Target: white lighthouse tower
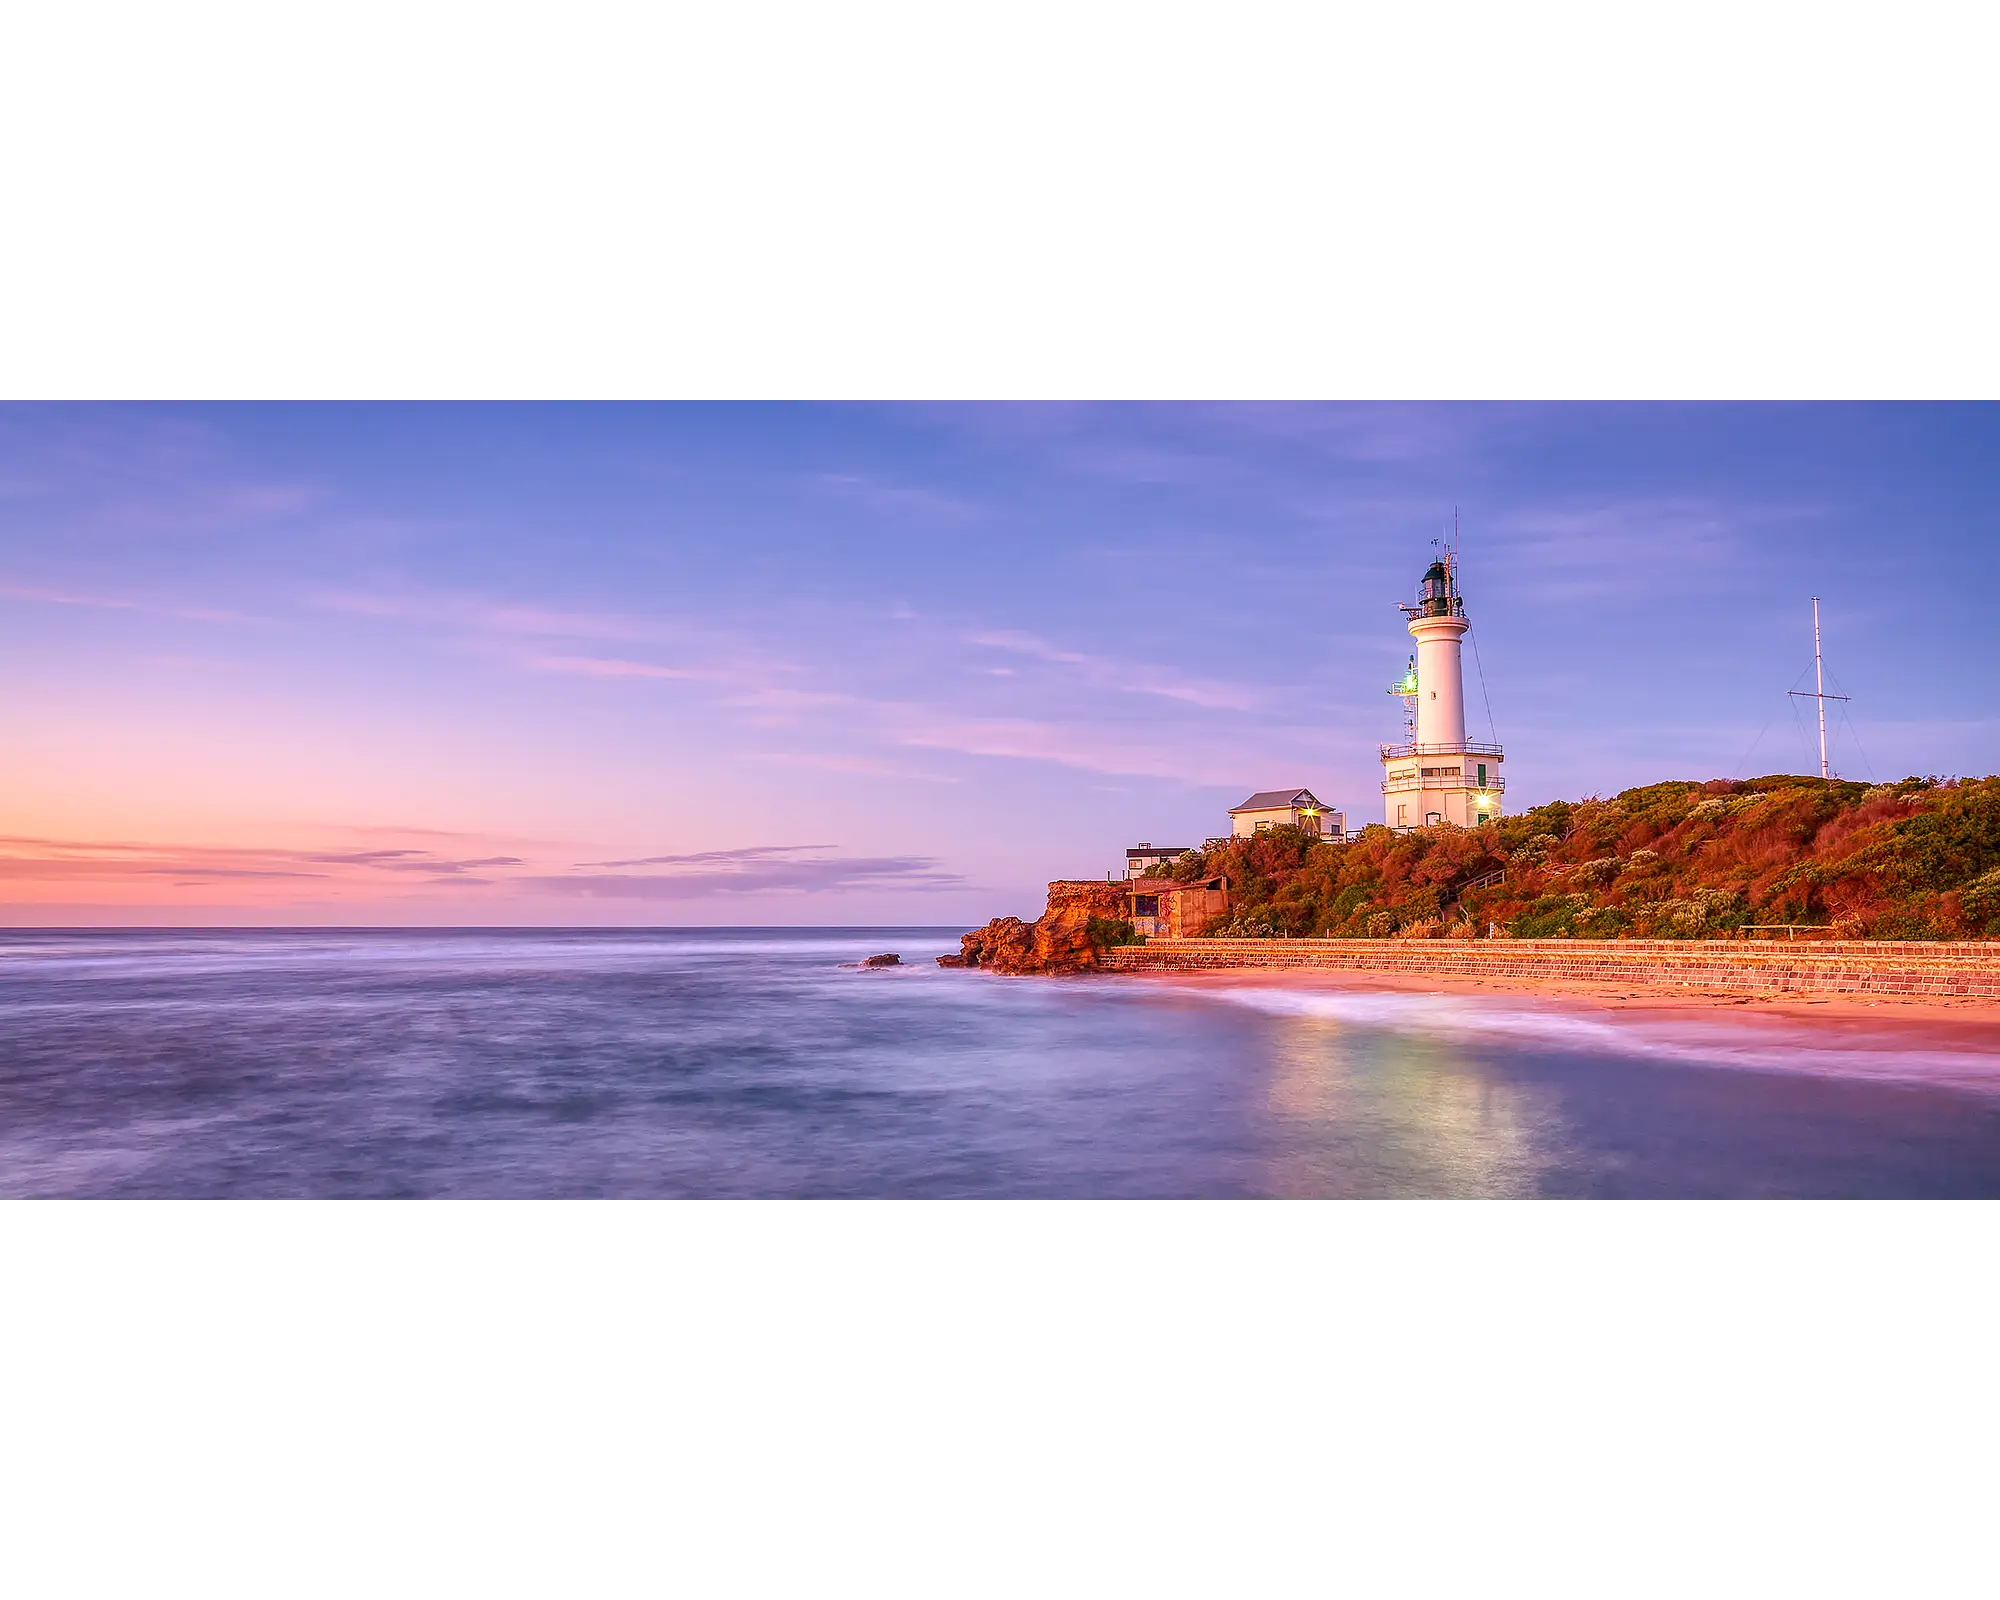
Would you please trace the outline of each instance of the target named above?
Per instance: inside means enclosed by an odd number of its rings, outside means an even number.
[[[1461,642],[1469,627],[1458,590],[1455,542],[1423,574],[1417,604],[1401,606],[1417,648],[1413,671],[1389,691],[1414,707],[1403,744],[1381,746],[1386,823],[1397,830],[1451,823],[1470,828],[1499,816],[1505,785],[1500,771],[1504,753],[1499,745],[1472,743],[1466,739]]]

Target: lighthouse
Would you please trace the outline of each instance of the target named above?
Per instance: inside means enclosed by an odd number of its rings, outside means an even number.
[[[1455,540],[1422,576],[1415,605],[1401,605],[1417,650],[1405,677],[1388,692],[1403,698],[1406,709],[1405,742],[1380,746],[1386,823],[1398,830],[1447,824],[1473,828],[1500,815],[1505,784],[1500,772],[1504,753],[1499,745],[1472,743],[1466,737],[1461,646],[1469,625],[1458,588]]]

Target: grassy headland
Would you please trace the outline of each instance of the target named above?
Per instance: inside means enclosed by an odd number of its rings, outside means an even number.
[[[1819,924],[1850,938],[1908,939],[2000,938],[2000,779],[1911,778],[1885,785],[1773,775],[1745,781],[1667,782],[1575,802],[1555,802],[1477,829],[1436,828],[1399,835],[1377,824],[1338,846],[1286,827],[1249,839],[1219,841],[1161,872],[1182,882],[1226,874],[1231,888],[1232,918],[1207,930],[1210,935],[1316,937],[1444,937],[1495,926],[1516,937],[1716,938],[1748,925]]]

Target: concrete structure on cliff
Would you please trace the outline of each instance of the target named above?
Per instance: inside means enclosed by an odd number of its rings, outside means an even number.
[[[1227,915],[1229,905],[1226,879],[1220,876],[1183,885],[1161,878],[1134,880],[1130,885],[1125,915],[1138,934],[1148,937],[1183,938],[1196,936],[1212,922]]]
[[[1407,714],[1405,743],[1380,746],[1386,823],[1397,830],[1450,823],[1471,828],[1500,815],[1505,785],[1501,772],[1503,753],[1500,745],[1471,743],[1466,738],[1461,642],[1470,627],[1457,586],[1456,548],[1447,548],[1423,575],[1416,604],[1401,606],[1418,649],[1403,680],[1388,691],[1404,699]]]
[[[1144,842],[1126,850],[1126,878],[1139,878],[1155,867],[1166,867],[1192,851],[1192,847],[1163,847]]]

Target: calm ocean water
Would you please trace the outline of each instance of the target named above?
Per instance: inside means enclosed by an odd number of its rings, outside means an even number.
[[[1186,988],[1132,979],[1011,979],[937,969],[930,957],[957,944],[946,930],[13,933],[0,935],[0,1191],[10,1195],[205,1196],[2000,1196],[2000,1047],[1916,1055],[1893,1044],[1843,1045],[1706,1016],[1667,1023],[1552,1013],[1501,998]],[[890,949],[912,966],[869,972],[842,965]]]

